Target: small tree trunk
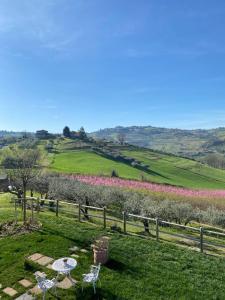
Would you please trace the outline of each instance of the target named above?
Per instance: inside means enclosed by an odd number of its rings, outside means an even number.
[[[88,207],[85,207],[81,209],[82,212],[86,220],[89,220]],[[88,206],[89,206],[89,202],[87,198],[85,201],[85,205]]]
[[[23,186],[23,221],[25,225],[26,221],[26,207],[27,209],[26,204],[27,204],[26,201],[26,184],[24,181]]]
[[[145,233],[150,234],[149,227],[149,221],[144,219],[143,221],[144,227],[144,229]]]

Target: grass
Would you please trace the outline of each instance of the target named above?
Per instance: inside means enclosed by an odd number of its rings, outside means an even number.
[[[141,171],[125,164],[118,162],[113,161],[109,159],[103,157],[87,150],[86,151],[82,150],[73,151],[63,152],[55,155],[54,160],[51,166],[51,169],[59,172],[72,173],[86,174],[93,175],[106,175],[110,177],[112,170],[116,170],[121,177],[126,178],[140,179]]]
[[[44,141],[40,140],[37,147],[41,150],[43,157],[43,166],[49,170],[64,173],[72,173],[88,175],[101,175],[110,176],[112,171],[115,170],[121,178],[140,180],[142,178],[157,183],[168,184],[190,188],[225,189],[225,170],[212,168],[195,161],[167,154],[163,154],[143,148],[137,148],[128,145],[122,146],[112,144],[109,148],[113,151],[118,151],[127,156],[132,157],[150,166],[147,171],[142,171],[127,164],[106,158],[91,151],[92,143],[78,140],[65,139],[59,138],[54,141],[54,149],[51,153],[47,153],[45,146],[48,141]],[[4,150],[0,150],[0,160]]]
[[[156,153],[149,150],[142,150],[136,151],[132,151],[128,150],[123,152],[125,155],[133,157],[141,161],[150,166],[150,170],[155,174],[151,176],[154,182],[164,183],[182,186],[190,188],[196,188],[219,189],[225,189],[225,171],[209,167],[210,166],[203,165],[195,161],[174,156],[168,156],[170,155]]]
[[[146,180],[158,183],[175,185],[190,188],[223,189],[225,188],[225,170],[221,170],[209,167],[192,160],[166,154],[161,154],[147,149],[133,150],[133,147],[126,146],[121,148],[121,152],[125,155],[136,159],[150,166],[147,171],[142,171],[138,169],[121,162],[117,162],[113,160],[103,157],[93,152],[89,149],[84,148],[88,146],[85,144],[82,149],[82,145],[77,142],[71,142],[67,140],[62,140],[57,145],[58,152],[55,153],[50,166],[50,169],[58,172],[67,173],[72,173],[90,175],[103,175],[110,176],[113,169],[114,171],[115,169],[121,178],[140,180],[142,176]],[[75,149],[79,146],[81,149]]]
[[[153,240],[144,240],[139,238],[107,232],[96,226],[84,223],[79,223],[75,220],[64,217],[57,218],[47,213],[43,213],[39,215],[43,226],[41,230],[30,234],[0,239],[0,282],[4,287],[9,286],[13,287],[20,292],[24,292],[17,282],[24,277],[35,282],[33,275],[34,270],[30,270],[24,266],[24,259],[27,255],[38,252],[57,258],[68,255],[68,248],[75,245],[89,249],[92,242],[96,237],[107,234],[111,237],[109,263],[102,267],[100,275],[102,285],[98,290],[97,296],[93,297],[92,287],[87,287],[82,295],[79,282],[76,289],[64,290],[57,290],[61,299],[118,299],[122,300],[141,299],[223,299],[225,292],[225,263],[224,259],[209,256],[185,249],[181,249],[163,242],[158,243]],[[90,250],[87,254],[79,253],[78,266],[71,275],[79,281],[82,277],[82,273],[87,272],[92,261],[92,255]],[[0,205],[5,207],[7,216],[11,207],[3,194],[0,198]],[[53,271],[46,271],[50,277],[54,275]],[[55,299],[52,295],[48,294],[46,299]],[[5,295],[3,299],[9,299]]]

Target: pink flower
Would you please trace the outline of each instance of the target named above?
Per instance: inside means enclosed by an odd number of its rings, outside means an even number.
[[[150,190],[148,191],[155,192],[173,194],[179,196],[199,198],[225,198],[225,190],[218,190],[196,189],[190,189],[172,186],[166,185],[147,182],[143,182],[139,181],[122,179],[118,178],[113,178],[96,176],[76,175],[70,175],[69,177],[85,183],[98,186],[98,185],[103,186],[113,186],[122,188],[139,189]]]

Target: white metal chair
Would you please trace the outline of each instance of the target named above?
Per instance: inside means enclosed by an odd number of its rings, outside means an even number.
[[[52,288],[54,288],[54,290],[57,297],[56,288],[57,280],[55,278],[51,279],[52,280],[46,278],[46,274],[43,273],[43,275],[38,274],[38,272],[36,272],[35,275],[38,285],[38,287],[42,290],[43,294],[43,300],[45,300],[45,296],[47,291]]]
[[[90,269],[90,272],[86,274],[83,274],[83,279],[82,290],[83,292],[83,287],[84,283],[92,283],[94,291],[94,295],[96,292],[96,284],[98,280],[100,283],[99,274],[101,265],[100,264],[96,266],[94,265],[92,265]]]

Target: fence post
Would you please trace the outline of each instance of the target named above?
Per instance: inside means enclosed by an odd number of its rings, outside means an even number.
[[[103,224],[105,230],[106,228],[106,208],[104,205],[103,210]]]
[[[156,239],[158,242],[159,238],[159,220],[160,219],[156,218]]]
[[[126,213],[124,210],[123,215],[123,221],[124,233],[126,233]]]
[[[31,203],[32,217],[32,223],[34,219],[34,207],[33,198],[31,199]]]
[[[37,213],[41,212],[40,211],[40,198],[38,196],[37,201]]]
[[[78,219],[80,223],[81,221],[81,205],[79,202],[78,207]]]
[[[59,209],[59,200],[56,200],[56,217],[58,217]]]
[[[204,231],[202,226],[201,228],[200,226],[200,250],[202,254],[203,252],[203,231]]]
[[[17,213],[17,200],[15,197],[15,219],[16,225],[18,220]]]

